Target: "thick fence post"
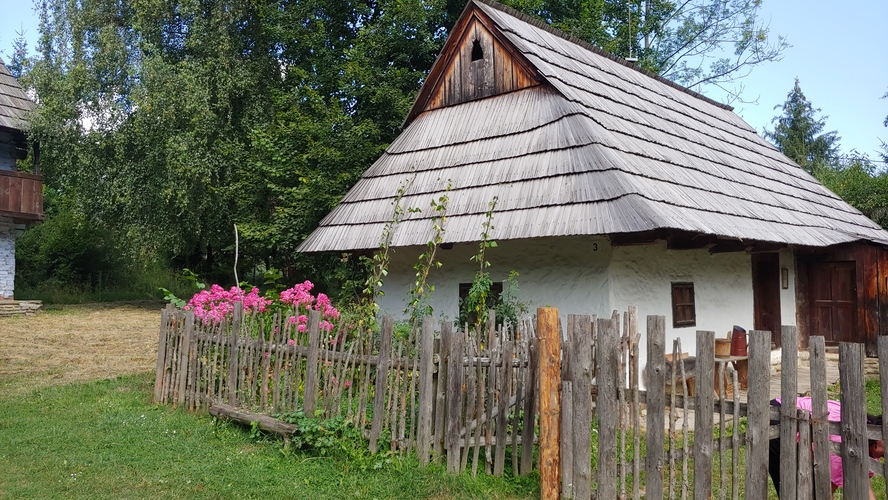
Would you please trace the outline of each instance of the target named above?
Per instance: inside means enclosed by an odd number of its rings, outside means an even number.
[[[828,413],[825,352],[825,340],[823,336],[811,336],[809,340],[810,379],[812,396],[812,410],[811,415],[812,427],[814,486],[815,498],[830,498],[832,494],[831,486],[829,425],[827,419]]]
[[[665,465],[664,437],[665,403],[665,316],[647,316],[647,362],[645,384],[647,392],[646,441],[646,457],[645,461],[646,481],[646,499],[655,500],[663,499],[663,476]]]
[[[770,376],[770,354],[771,332],[767,331],[753,330],[750,334],[749,349],[748,421],[746,438],[748,446],[745,482],[746,482],[746,498],[750,500],[766,500],[768,495],[768,446]]]
[[[842,440],[841,447],[844,478],[844,497],[851,499],[860,499],[867,498],[869,494],[868,461],[868,443],[866,435],[866,415],[864,385],[864,343],[840,343],[839,352],[841,395],[840,393]]]
[[[417,432],[417,452],[420,465],[428,465],[430,457],[430,451],[432,439],[432,414],[434,403],[433,375],[434,365],[433,355],[434,351],[434,319],[430,316],[425,316],[423,320],[421,337],[419,379],[419,410]]]
[[[797,331],[795,327],[783,325],[781,333],[781,386],[780,431],[780,498],[796,498],[798,494],[797,483],[798,479],[799,463],[797,459],[797,449],[804,441],[797,441],[796,436],[798,431],[797,416],[797,397],[798,347]]]
[[[694,438],[694,498],[707,498],[712,488],[713,439],[713,424],[715,365],[715,333],[711,331],[696,331],[695,409]]]
[[[619,416],[617,386],[620,382],[620,359],[619,332],[615,324],[611,319],[599,318],[596,322],[597,337],[600,347],[598,352],[600,361],[598,368],[598,386],[599,392],[597,401],[599,420],[599,444],[598,451],[599,455],[597,476],[598,480],[598,498],[617,498],[617,464],[616,460],[617,444],[617,433],[619,422]]]
[[[537,308],[537,334],[539,341],[540,426],[540,475],[542,500],[556,500],[560,498],[560,449],[560,337],[558,311],[556,307]]]
[[[574,391],[573,396],[573,427],[574,431],[573,442],[573,490],[575,498],[586,499],[591,497],[591,432],[590,420],[592,404],[591,396],[592,376],[592,350],[591,317],[587,315],[577,316],[571,315],[568,324],[572,327],[569,333],[572,340],[573,352],[571,356],[571,368]]]
[[[385,400],[388,370],[391,361],[391,357],[393,326],[393,317],[384,315],[381,335],[375,386],[373,413],[373,419],[371,425],[371,431],[369,445],[370,452],[375,454],[377,451],[377,442],[382,430],[385,416]],[[306,380],[306,393],[308,389],[308,383]],[[310,357],[308,361],[310,364],[312,358]]]
[[[457,331],[451,338],[448,360],[448,374],[446,400],[447,412],[445,430],[445,447],[447,455],[447,471],[453,473],[458,473],[461,459],[460,433],[463,414],[462,410],[464,373],[463,358],[465,332]],[[493,361],[491,361],[491,370],[494,370]],[[497,436],[498,443],[502,436]],[[468,435],[465,440],[468,444]]]

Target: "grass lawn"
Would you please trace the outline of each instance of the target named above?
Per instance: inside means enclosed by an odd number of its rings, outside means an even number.
[[[153,377],[147,373],[100,381],[43,388],[23,395],[0,395],[0,498],[182,498],[538,498],[538,475],[518,480],[467,475],[453,476],[438,465],[421,469],[413,459],[393,457],[355,462],[344,456],[325,457],[299,450],[284,450],[278,441],[252,437],[249,430],[208,416],[151,404]]]

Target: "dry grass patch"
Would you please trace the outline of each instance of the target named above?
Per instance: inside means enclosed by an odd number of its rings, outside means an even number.
[[[162,304],[155,302],[136,302],[51,306],[33,316],[0,317],[0,396],[22,393],[47,386],[115,377],[119,375],[142,373],[153,370],[156,365],[156,354]]]

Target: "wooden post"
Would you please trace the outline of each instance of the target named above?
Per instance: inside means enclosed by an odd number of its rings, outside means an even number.
[[[458,473],[461,460],[460,432],[462,425],[463,381],[464,377],[463,356],[463,349],[465,334],[458,330],[451,339],[448,360],[448,375],[446,401],[447,413],[445,429],[445,445],[447,456],[447,471],[453,473]],[[493,363],[491,363],[491,371],[493,368]]]
[[[317,407],[317,403],[319,382],[318,378],[319,356],[319,341],[320,333],[319,329],[320,315],[320,311],[314,310],[309,311],[309,325],[308,346],[306,362],[306,371],[304,385],[304,412],[306,417],[310,418],[314,418]],[[382,413],[382,404],[374,406],[374,424],[376,420],[375,416],[379,413]]]
[[[235,406],[237,402],[238,361],[238,346],[241,326],[243,319],[243,306],[242,302],[236,302],[234,306],[231,334],[231,340],[229,352],[228,369],[228,405]]]
[[[832,494],[831,486],[829,425],[827,419],[828,413],[825,350],[825,340],[823,336],[811,336],[809,340],[810,379],[812,398],[812,410],[811,414],[812,426],[813,456],[814,486],[815,498],[830,498]]]
[[[647,316],[647,366],[645,383],[647,392],[646,441],[646,499],[657,500],[663,498],[664,449],[665,395],[665,316]]]
[[[391,359],[393,320],[392,316],[384,316],[381,334],[379,356],[375,381],[373,415],[369,445],[371,453],[377,453],[377,442],[382,430],[385,416],[385,400],[388,371]],[[311,357],[310,349],[308,363],[313,359],[317,360],[316,350],[314,358]],[[306,380],[306,396],[308,392],[308,380]],[[308,379],[308,367],[305,375]]]
[[[430,450],[432,439],[432,412],[434,403],[433,378],[434,362],[433,358],[434,340],[434,319],[430,316],[425,316],[423,320],[421,337],[419,379],[419,411],[417,431],[417,452],[420,465],[428,465],[430,456]]]
[[[620,359],[619,332],[614,321],[609,319],[599,318],[596,323],[597,337],[600,346],[599,355],[598,385],[599,391],[598,397],[599,431],[599,455],[597,476],[598,480],[598,498],[617,498],[617,432],[619,424],[619,414],[617,402],[617,387],[620,371]]]
[[[560,446],[560,340],[558,312],[557,308],[545,307],[537,309],[537,333],[539,340],[540,428],[540,466],[541,500],[556,500],[560,498]]]
[[[446,411],[447,365],[446,360],[449,355],[451,336],[452,338],[452,324],[444,321],[441,325],[441,337],[438,346],[438,368],[436,376],[435,391],[433,454],[435,462],[439,463],[444,454],[444,446],[443,448],[446,420]]]
[[[502,374],[500,378],[501,382],[498,404],[498,413],[496,421],[496,436],[495,455],[493,471],[495,476],[502,476],[504,472],[506,445],[508,441],[507,429],[509,405],[512,389],[512,366],[514,347],[514,341],[503,341],[502,348]],[[490,369],[494,369],[493,362]],[[513,432],[517,432],[516,428]]]
[[[780,490],[779,494],[780,498],[797,498],[798,463],[796,450],[799,446],[796,440],[798,430],[796,409],[797,405],[798,340],[796,327],[783,325],[781,335],[782,352],[781,357],[781,396],[780,419]]]
[[[573,389],[572,374],[570,369],[573,346],[571,335],[573,327],[571,322],[575,315],[568,315],[566,337],[562,331],[561,346],[561,413],[560,417],[561,421],[560,435],[561,493],[562,499],[575,499],[573,489]]]
[[[881,394],[888,396],[888,336],[878,336],[878,353],[880,381]],[[888,443],[888,419],[883,419],[882,431],[883,441]],[[881,397],[882,414],[884,416],[888,415],[888,397]],[[888,478],[888,460],[883,463],[883,477]]]
[[[796,489],[799,498],[812,498],[813,488],[811,473],[812,473],[812,449],[810,445],[798,446],[798,483]],[[797,410],[798,425],[799,431],[799,443],[810,443],[811,438],[810,421],[810,412],[803,410]],[[786,463],[781,463],[781,472],[783,467]],[[783,346],[788,346],[784,342]]]
[[[713,432],[714,385],[715,355],[714,349],[715,339],[715,333],[711,331],[696,331],[696,352],[695,391],[694,456],[694,498],[707,498],[712,488]]]
[[[170,326],[169,324],[176,308],[172,304],[168,304],[162,311],[162,315],[158,341],[158,352],[156,368],[156,374],[154,392],[154,403],[162,403],[162,393],[164,376],[166,371],[166,349],[167,333]]]
[[[770,375],[770,354],[771,332],[767,331],[754,330],[750,332],[749,353],[748,414],[746,437],[748,446],[746,472],[746,498],[750,500],[767,500],[768,492],[766,479],[768,474],[768,444]]]
[[[575,498],[586,499],[591,498],[591,432],[590,419],[592,404],[591,396],[592,380],[592,350],[591,317],[587,315],[580,316],[569,316],[568,324],[574,326],[570,332],[573,348],[571,367],[574,390],[573,397],[573,424],[574,434],[572,443],[573,449],[573,490]]]
[[[528,474],[533,470],[533,447],[535,428],[535,420],[537,393],[537,386],[538,342],[533,330],[532,322],[528,319],[524,324],[526,325],[525,332],[528,350],[528,365],[525,372],[525,392],[522,434],[521,469],[521,475]]]
[[[841,395],[840,393],[842,440],[841,446],[844,477],[844,497],[851,499],[860,499],[867,498],[869,494],[868,461],[868,444],[866,436],[866,415],[864,385],[864,343],[840,343],[839,352]]]
[[[179,368],[180,366],[178,385],[178,396],[177,403],[180,405],[185,403],[187,378],[189,373],[189,358],[191,347],[191,341],[194,330],[194,313],[188,310],[185,315],[185,331],[180,345],[179,356]]]

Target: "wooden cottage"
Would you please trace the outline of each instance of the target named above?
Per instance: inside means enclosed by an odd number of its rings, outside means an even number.
[[[36,107],[32,99],[31,101],[0,59],[0,301],[10,301],[14,296],[15,254],[15,242],[27,224],[38,222],[43,219],[42,177],[38,173],[37,152],[35,147],[35,174],[17,171],[17,161],[27,158],[27,143],[25,133],[27,126],[27,114]]]
[[[445,231],[438,255],[444,266],[431,274],[435,314],[451,319],[458,316],[458,301],[478,266],[469,258],[476,253],[489,203],[496,198],[491,236],[499,245],[487,253],[493,280],[504,280],[511,269],[520,272],[521,297],[535,306],[554,305],[563,313],[607,314],[637,304],[640,314],[667,315],[668,338],[681,337],[685,350],[693,350],[696,329],[726,333],[733,325],[773,331],[779,344],[779,325],[799,325],[802,345],[810,335],[825,335],[829,344],[845,341],[865,342],[873,354],[877,336],[888,332],[888,232],[836,196],[758,135],[733,109],[639,68],[506,7],[483,0],[470,0],[405,120],[403,132],[301,246],[300,252],[377,250],[396,201],[410,210],[394,228],[389,245],[394,251],[380,304],[385,312],[401,316],[415,273],[412,266],[433,234],[430,202],[447,193]]]

